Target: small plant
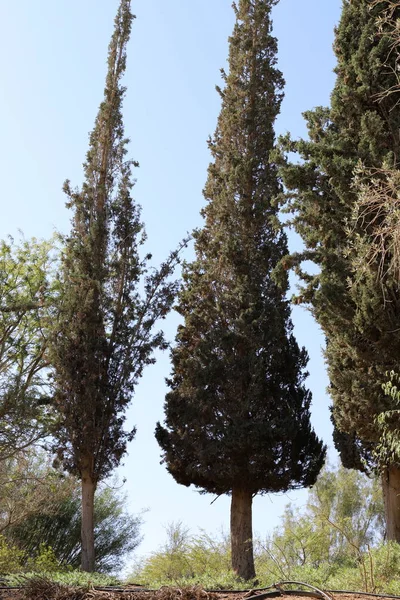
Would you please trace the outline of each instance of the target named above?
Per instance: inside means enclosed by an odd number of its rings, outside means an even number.
[[[208,589],[229,589],[238,588],[240,581],[230,568],[230,550],[229,537],[222,534],[217,538],[212,537],[202,530],[199,535],[193,535],[180,522],[169,524],[166,529],[167,533],[167,542],[157,551],[152,553],[149,558],[136,565],[127,581],[138,581],[152,588],[157,588],[164,585],[169,585],[182,587],[187,586],[200,585]],[[244,589],[249,584],[243,584]]]
[[[20,571],[22,567],[24,557],[24,553],[16,547],[12,545],[8,544],[4,536],[0,535],[0,573],[5,574]]]
[[[55,573],[69,569],[63,566],[57,558],[53,550],[50,546],[46,546],[45,544],[41,544],[39,548],[39,553],[33,558],[28,559],[25,566],[26,570],[31,571],[46,573]]]

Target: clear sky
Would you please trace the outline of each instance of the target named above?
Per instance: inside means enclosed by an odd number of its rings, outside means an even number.
[[[0,237],[23,231],[26,237],[49,237],[55,229],[68,232],[70,218],[61,189],[64,179],[69,178],[73,185],[81,183],[88,138],[103,92],[107,49],[119,0],[1,0],[0,5],[0,94],[1,134],[0,157],[1,203]],[[220,83],[219,69],[225,65],[228,52],[227,39],[233,27],[231,0],[132,0],[133,11],[137,15],[128,52],[127,93],[124,112],[127,135],[131,138],[130,155],[140,163],[134,195],[141,205],[148,235],[148,246],[157,261],[162,260],[187,232],[202,224],[199,212],[204,203],[202,194],[209,158],[206,139],[214,130],[219,109],[219,97],[213,88]],[[229,498],[221,498],[211,505],[212,497],[178,485],[160,464],[160,452],[153,435],[156,420],[163,420],[163,405],[166,388],[164,379],[170,372],[168,352],[158,356],[157,365],[148,368],[136,391],[128,417],[129,425],[137,424],[138,432],[118,473],[127,479],[128,507],[134,513],[147,508],[140,552],[145,555],[165,540],[164,526],[171,521],[181,521],[196,532],[198,527],[213,533],[229,525]],[[277,125],[277,133],[289,131],[296,137],[306,134],[301,112],[327,102],[334,82],[333,29],[340,16],[341,0],[282,0],[274,10],[274,31],[279,41],[279,63],[287,82],[285,99]],[[319,435],[332,447],[327,382],[322,354],[323,338],[305,309],[295,308],[293,315],[298,342],[307,347],[310,357],[308,383],[313,392],[312,421]],[[293,492],[286,495],[258,497],[254,504],[254,530],[263,536],[277,525],[279,516],[289,501],[304,502],[305,492]],[[164,323],[169,339],[173,339],[178,321],[175,314]],[[292,250],[299,242],[291,235]]]

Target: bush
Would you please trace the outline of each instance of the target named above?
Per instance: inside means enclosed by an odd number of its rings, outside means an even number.
[[[7,528],[6,535],[8,541],[22,549],[34,563],[43,552],[45,548],[51,548],[55,563],[69,565],[73,568],[79,568],[81,560],[81,504],[79,487],[77,483],[51,513],[44,511],[30,516],[15,526]],[[126,554],[133,551],[139,544],[141,540],[140,531],[142,520],[140,516],[132,516],[126,510],[126,497],[114,489],[102,485],[96,492],[94,505],[96,562],[96,570],[111,573],[122,567]]]
[[[219,538],[215,539],[203,532],[196,536],[190,534],[188,529],[179,522],[167,525],[167,541],[159,550],[154,552],[146,559],[137,564],[129,576],[128,580],[142,583],[153,588],[157,588],[163,585],[169,585],[188,586],[200,584],[207,588],[220,589],[231,589],[238,586],[238,578],[231,570],[229,539],[222,534]]]
[[[23,561],[24,557],[24,553],[15,546],[8,544],[4,536],[0,535],[0,574],[6,574],[19,571],[22,569]]]
[[[46,546],[45,544],[41,544],[37,555],[33,557],[28,557],[25,564],[25,571],[34,571],[40,573],[46,573],[46,574],[69,570],[66,566],[63,566],[57,558],[53,550],[50,546]]]
[[[58,572],[64,570],[57,559],[52,549],[43,545],[40,548],[38,554],[34,557],[27,556],[26,553],[8,542],[4,537],[0,535],[0,571],[1,575],[7,575],[15,573],[25,573],[31,571],[39,573],[45,573]]]
[[[282,516],[280,525],[266,540],[256,539],[254,543],[256,574],[261,588],[281,580],[298,580],[327,589],[343,589],[400,594],[400,544],[382,542],[384,530],[384,513],[382,496],[378,481],[341,467],[334,469],[328,467],[322,471],[315,486],[310,490],[306,506],[299,510],[289,505]],[[165,585],[187,585],[200,584],[209,589],[227,589],[248,587],[248,583],[240,582],[231,570],[229,539],[224,534],[215,539],[203,532],[197,536],[192,535],[180,522],[167,527],[167,543],[136,566],[129,579],[154,587]]]

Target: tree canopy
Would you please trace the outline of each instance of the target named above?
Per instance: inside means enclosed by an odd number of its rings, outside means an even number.
[[[203,491],[219,494],[232,493],[231,531],[233,568],[247,580],[254,575],[250,545],[243,540],[251,538],[251,498],[258,493],[274,492],[313,485],[323,462],[325,449],[311,427],[310,418],[311,393],[305,387],[307,352],[298,346],[294,337],[287,294],[288,282],[286,273],[274,278],[274,271],[287,252],[287,239],[279,223],[276,197],[280,191],[276,168],[270,157],[274,144],[274,123],[282,101],[283,78],[276,66],[277,43],[271,32],[270,12],[275,0],[241,0],[234,8],[237,21],[230,41],[229,72],[221,71],[225,88],[219,89],[222,105],[214,137],[208,142],[212,157],[204,193],[207,204],[203,210],[204,226],[195,233],[195,260],[185,265],[177,309],[185,321],[179,328],[172,356],[173,369],[165,405],[165,427],[158,424],[156,434],[168,470],[180,484],[194,484]],[[246,525],[235,522],[240,512],[247,513]],[[234,506],[236,502],[245,504],[246,508]]]
[[[57,453],[64,467],[82,480],[83,508],[82,530],[83,540],[82,567],[86,570],[94,570],[93,510],[94,492],[98,482],[108,476],[119,463],[126,450],[126,444],[135,436],[135,429],[124,431],[125,412],[133,396],[135,386],[145,366],[154,362],[153,349],[166,347],[163,333],[154,331],[155,323],[166,316],[173,302],[176,286],[169,278],[176,263],[178,252],[172,252],[167,261],[154,271],[149,272],[149,254],[142,258],[139,251],[145,240],[144,226],[140,219],[140,208],[132,198],[132,168],[138,164],[126,158],[128,141],[124,134],[122,103],[126,91],[121,82],[126,66],[126,52],[133,19],[129,0],[121,0],[108,53],[108,69],[104,94],[90,139],[90,143],[84,166],[84,182],[81,189],[73,189],[68,181],[63,186],[68,199],[67,206],[73,210],[72,229],[65,242],[62,258],[61,275],[62,289],[58,319],[54,324],[51,347],[51,361],[55,369],[56,406],[60,416],[57,433]]]
[[[10,458],[47,435],[49,426],[53,416],[51,404],[52,391],[48,376],[51,371],[47,352],[48,342],[48,324],[55,312],[55,299],[57,295],[57,282],[55,276],[55,260],[54,245],[52,241],[41,241],[36,239],[15,241],[11,238],[0,242],[0,461]]]
[[[390,273],[383,284],[379,276],[382,265],[380,255],[367,257],[365,252],[375,215],[364,214],[362,221],[353,218],[359,202],[359,182],[357,178],[360,168],[377,171],[385,164],[395,164],[398,157],[400,114],[390,94],[385,94],[396,82],[396,55],[392,50],[392,39],[385,25],[380,26],[381,3],[371,3],[367,0],[344,1],[341,19],[336,31],[334,49],[337,57],[336,80],[329,109],[320,107],[305,113],[310,140],[291,141],[289,136],[282,140],[282,147],[287,151],[296,151],[302,160],[283,164],[281,174],[288,193],[286,197],[296,231],[302,236],[306,250],[290,259],[304,283],[298,298],[309,305],[326,338],[326,355],[331,395],[333,402],[332,415],[335,426],[334,438],[344,465],[353,468],[366,469],[375,467],[373,449],[380,436],[375,421],[376,415],[390,407],[390,400],[383,392],[381,384],[386,380],[385,373],[397,363],[400,347],[398,324],[399,303],[398,282]],[[307,273],[302,267],[303,260],[312,260],[319,268],[316,274]],[[389,531],[388,536],[400,539],[400,528],[396,533]],[[393,507],[390,523],[399,510]],[[391,488],[397,489],[393,474]]]

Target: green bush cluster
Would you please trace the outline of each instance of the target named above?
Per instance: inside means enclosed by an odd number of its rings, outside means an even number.
[[[4,536],[0,535],[0,575],[9,575],[15,573],[25,573],[31,571],[42,573],[52,573],[67,570],[67,567],[63,566],[57,559],[51,547],[41,544],[37,553],[35,556],[28,556],[25,552],[6,540]]]
[[[357,556],[349,554],[346,561],[339,561],[335,563],[323,562],[317,565],[310,563],[288,566],[284,558],[271,557],[267,552],[262,550],[259,539],[255,558],[257,577],[255,584],[260,587],[266,587],[278,581],[291,580],[308,583],[324,589],[360,591],[400,595],[400,545],[394,542],[381,543],[376,547],[366,551]],[[164,585],[178,586],[195,585],[199,584],[208,589],[247,589],[252,583],[240,581],[230,568],[230,557],[225,538],[217,540],[204,535],[187,537],[185,545],[186,549],[159,550],[134,568],[128,579],[152,588],[158,588]]]
[[[116,585],[120,583],[120,580],[113,576],[99,573],[90,573],[82,572],[60,562],[51,547],[41,544],[38,553],[33,557],[28,555],[17,547],[7,542],[4,536],[0,536],[0,573],[5,581],[10,585],[17,585],[26,583],[27,579],[38,577],[38,575],[59,583],[69,585],[78,585],[82,586],[91,585]]]
[[[279,525],[267,539],[256,538],[254,543],[257,586],[266,587],[274,582],[286,580],[302,581],[327,589],[343,589],[400,594],[400,545],[395,543],[384,543],[384,509],[378,481],[367,477],[353,470],[326,468],[321,473],[315,486],[309,493],[306,505],[301,511],[288,504]],[[200,584],[209,589],[232,589],[249,588],[249,582],[240,582],[230,568],[230,549],[229,538],[222,534],[216,539],[204,533],[193,535],[181,524],[171,524],[167,530],[167,542],[158,550],[136,565],[128,580],[155,588],[164,585],[189,585]]]
[[[153,588],[157,588],[163,585],[193,585],[200,582],[205,587],[219,589],[231,588],[237,578],[231,569],[230,543],[228,538],[222,535],[218,540],[203,532],[195,536],[190,535],[189,530],[180,523],[173,523],[167,526],[167,541],[159,550],[152,553],[148,559],[144,559],[136,564],[128,580],[143,583]]]

